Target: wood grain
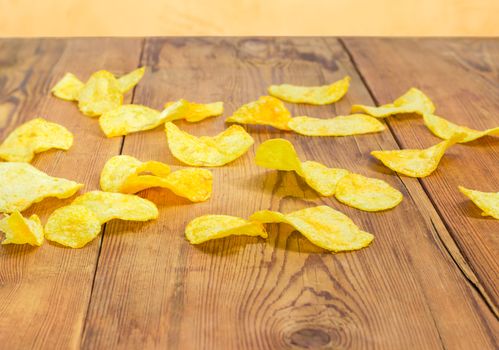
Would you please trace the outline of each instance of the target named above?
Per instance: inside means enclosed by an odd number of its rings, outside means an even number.
[[[106,68],[120,75],[138,66],[141,48],[141,39],[120,40],[112,39],[100,39],[44,40],[31,40],[0,40],[0,139],[4,138],[10,131],[24,122],[38,116],[62,124],[75,134],[74,146],[67,152],[51,151],[38,155],[33,164],[50,175],[68,178],[84,183],[86,191],[97,188],[100,169],[108,157],[120,153],[121,139],[108,140],[103,138],[96,121],[81,114],[74,104],[56,99],[50,95],[50,88],[69,70],[84,79],[95,70]],[[78,348],[84,323],[101,241],[97,239],[83,249],[67,249],[46,242],[41,248],[13,245],[2,246],[0,250],[0,348],[5,349],[25,349],[32,348],[55,349]],[[25,214],[37,213],[44,223],[49,214],[56,208],[69,203],[71,199],[65,200],[47,199],[31,207]]]
[[[460,125],[464,125],[477,129],[484,129],[499,125],[499,84],[499,39],[469,40],[382,40],[345,39],[346,46],[354,57],[359,69],[377,102],[382,103],[392,100],[411,86],[418,86],[431,97],[437,108],[436,113]],[[497,260],[499,249],[499,222],[490,218],[482,217],[478,208],[457,190],[458,185],[483,191],[498,191],[499,177],[499,142],[497,138],[486,137],[473,142],[453,147],[449,150],[436,171],[429,177],[421,179],[421,183],[472,270],[478,278],[478,286],[496,311],[498,304],[498,282],[499,266]],[[440,141],[424,127],[421,119],[417,117],[403,118],[391,117],[388,122],[402,148],[418,148],[427,147]]]
[[[320,198],[296,175],[267,171],[253,165],[254,150],[226,167],[213,169],[215,178],[213,199],[205,203],[191,204],[165,190],[153,189],[140,194],[159,204],[160,220],[149,224],[110,222],[105,232],[83,339],[83,348],[180,348],[184,349],[257,348],[408,348],[493,349],[496,341],[496,319],[480,295],[464,277],[440,238],[445,226],[427,219],[428,208],[419,208],[419,197],[429,201],[418,180],[404,181],[374,162],[368,154],[372,149],[397,149],[397,142],[389,131],[380,134],[341,138],[309,138],[265,127],[247,126],[257,144],[272,137],[283,137],[293,142],[302,157],[386,180],[404,193],[405,199],[395,210],[379,213],[367,213],[345,206],[330,198]],[[352,87],[345,99],[333,106],[318,107],[287,105],[293,113],[323,117],[348,113],[351,103],[374,103],[339,41],[333,39],[301,38],[146,39],[141,62],[151,68],[135,91],[134,102],[160,108],[166,101],[184,98],[200,102],[225,101],[226,117],[240,105],[263,95],[269,84],[285,82],[308,85],[330,82],[349,74],[352,78]],[[287,212],[316,204],[327,204],[347,214],[364,229],[376,235],[373,246],[358,252],[332,255],[314,246],[287,225],[270,225],[270,238],[266,241],[256,238],[234,237],[209,242],[195,247],[188,244],[183,235],[185,224],[196,216],[209,213],[248,217],[254,210],[271,209]],[[168,152],[163,128],[125,137],[123,154],[180,165]],[[223,116],[197,124],[179,123],[180,127],[196,135],[214,135],[224,129]]]

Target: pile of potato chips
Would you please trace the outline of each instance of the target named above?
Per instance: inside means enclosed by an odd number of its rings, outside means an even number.
[[[5,215],[0,221],[0,230],[6,234],[2,244],[19,244],[42,245],[45,239],[73,248],[81,248],[99,236],[103,224],[111,220],[149,221],[159,217],[158,209],[154,203],[134,194],[152,187],[165,189],[192,202],[202,202],[210,199],[213,191],[213,173],[200,167],[220,167],[236,160],[246,154],[256,141],[242,126],[233,125],[213,136],[193,136],[180,128],[173,122],[181,119],[193,123],[224,114],[224,102],[196,103],[182,99],[165,103],[161,110],[138,104],[123,105],[124,95],[138,84],[145,72],[145,66],[119,77],[106,70],[94,72],[85,83],[69,72],[53,87],[52,92],[57,98],[77,102],[79,110],[85,115],[99,118],[100,128],[107,137],[116,137],[164,126],[168,148],[174,157],[190,167],[172,171],[169,165],[154,160],[142,161],[129,155],[117,155],[106,162],[100,174],[100,190],[87,192],[75,198],[72,202],[53,211],[44,227],[36,213],[27,218],[20,213],[33,204],[49,197],[64,199],[75,195],[84,185],[67,179],[50,176],[29,164],[38,153],[52,149],[69,150],[73,143],[73,134],[63,126],[40,118],[32,119],[11,132],[0,145],[0,175],[0,189],[0,212]],[[335,137],[381,132],[387,128],[380,118],[410,113],[421,115],[427,128],[444,141],[425,149],[375,150],[370,153],[395,172],[412,177],[425,177],[435,171],[446,150],[456,143],[466,143],[487,135],[499,135],[499,127],[481,131],[457,125],[434,114],[436,108],[431,100],[420,90],[412,88],[393,102],[379,107],[352,105],[351,115],[330,117],[326,119],[307,116],[292,116],[282,101],[318,105],[331,104],[341,99],[348,91],[350,80],[348,76],[329,85],[308,87],[285,84],[268,87],[268,95],[240,107],[225,121],[229,123],[264,125],[306,136]],[[367,247],[374,239],[373,235],[362,230],[346,215],[328,206],[321,205],[284,213],[264,209],[254,213],[247,219],[226,215],[204,215],[196,218],[186,225],[185,236],[190,243],[198,244],[215,239],[235,235],[257,236],[266,239],[268,235],[264,224],[289,224],[314,244],[331,252],[351,251]],[[296,172],[319,196],[334,196],[339,202],[360,210],[374,212],[392,209],[403,200],[402,193],[383,180],[354,173],[341,167],[332,168],[315,161],[301,161],[293,145],[285,139],[277,138],[263,141],[256,150],[255,163],[267,169]],[[483,210],[483,214],[499,219],[499,193],[487,193],[469,189],[459,186],[459,190]]]

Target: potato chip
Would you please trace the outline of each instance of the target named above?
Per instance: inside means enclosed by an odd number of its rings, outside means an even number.
[[[430,113],[425,113],[423,116],[425,124],[430,131],[435,135],[443,139],[448,140],[453,134],[460,133],[464,134],[463,139],[460,140],[459,143],[464,143],[472,141],[487,135],[499,135],[499,127],[493,128],[488,129],[483,131],[475,130],[464,126],[460,126],[449,121],[443,118]]]
[[[306,237],[314,244],[327,250],[334,252],[357,250],[368,246],[374,238],[372,234],[362,231],[355,225],[351,219],[342,213],[327,206],[317,206],[296,211],[286,214],[265,210],[257,212],[250,216],[250,220],[265,223],[286,223],[292,226]]]
[[[188,224],[185,231],[185,235],[188,241],[192,244],[199,244],[209,240],[221,238],[233,235],[259,236],[266,239],[269,236],[261,223],[248,221],[238,217],[223,215],[204,215],[193,220]]]
[[[67,198],[75,194],[83,185],[66,179],[52,177],[34,167],[28,163],[0,162],[0,202],[0,212],[5,213],[11,213],[15,211],[23,211],[31,205],[48,197]]]
[[[291,114],[280,100],[270,96],[262,96],[258,100],[246,104],[237,109],[232,116],[226,119],[226,122],[230,122],[242,124],[249,124],[268,125],[283,130],[290,130],[288,123],[291,119]]]
[[[205,104],[190,102],[184,99],[174,102],[169,102],[165,104],[164,108],[166,109],[176,103],[179,103],[186,107],[184,112],[169,117],[164,121],[172,121],[180,119],[184,119],[189,122],[197,122],[210,117],[218,116],[224,113],[224,109],[223,102],[217,102]]]
[[[392,187],[387,183],[379,179],[369,178],[358,174],[350,173],[339,180],[336,187],[335,195],[336,199],[345,204],[358,209],[366,211],[380,211],[390,209],[396,206],[402,201],[403,197],[402,193]]]
[[[35,214],[28,218],[24,218],[19,211],[15,211],[9,216],[7,216],[0,220],[0,231],[5,232],[5,240],[2,241],[2,244],[29,244],[33,246],[38,246],[42,245],[44,238],[43,228],[39,217]]]
[[[339,168],[329,168],[322,164],[314,161],[306,161],[300,164],[306,183],[320,194],[324,196],[332,196],[335,194],[337,185],[340,180],[350,172],[348,170]]]
[[[459,190],[466,196],[473,201],[473,203],[479,207],[483,211],[482,216],[491,216],[496,219],[499,219],[499,192],[483,192],[475,190],[468,189],[462,186],[459,186]]]
[[[421,91],[415,88],[410,88],[405,94],[398,98],[392,103],[376,107],[360,105],[353,105],[351,109],[351,113],[358,112],[365,113],[374,117],[381,118],[387,117],[391,115],[409,113],[416,113],[422,115],[426,113],[432,113],[435,111],[435,107],[431,100]]]
[[[461,139],[462,134],[456,134],[448,140],[439,143],[431,147],[424,149],[412,149],[381,151],[372,151],[371,155],[380,160],[384,165],[398,173],[413,177],[425,177],[431,174],[437,167],[446,150]]]
[[[119,83],[112,73],[102,70],[97,72],[93,73],[85,85],[81,90],[78,99],[78,106],[81,112],[86,115],[92,117],[99,116],[108,111],[118,108],[123,103],[123,94]]]
[[[269,94],[282,100],[295,103],[303,103],[317,105],[324,105],[333,103],[339,100],[347,93],[350,82],[350,77],[346,75],[343,79],[339,80],[334,83],[329,85],[308,87],[304,86],[299,86],[287,84],[277,85],[271,85],[268,89]]]
[[[45,238],[71,248],[81,248],[98,236],[101,230],[101,224],[93,211],[82,205],[68,205],[60,208],[54,211],[50,216],[45,226]]]
[[[155,128],[163,122],[159,118],[160,112],[154,109],[141,105],[128,104],[117,107],[102,114],[99,119],[99,124],[102,130],[107,137],[123,136],[134,132],[148,130]]]
[[[33,158],[35,154],[55,148],[56,149],[67,150],[73,145],[73,134],[64,127],[56,123],[49,122],[42,118],[36,118],[23,124],[10,133],[3,143],[0,146],[0,158],[10,162],[30,162]]]
[[[167,188],[176,194],[189,199],[194,202],[204,201],[210,198],[212,191],[212,187],[213,177],[211,171],[204,169],[183,169],[170,173],[170,168],[166,164],[154,161],[142,162],[133,157],[125,155],[120,155],[111,158],[106,163],[101,174],[100,182],[102,190],[111,192],[136,193],[145,189],[153,187],[158,187]],[[151,175],[140,175],[146,172],[153,174]]]
[[[313,118],[305,116],[294,117],[287,123],[290,129],[300,134],[310,136],[346,136],[364,134],[382,131],[386,128],[379,120],[370,116],[362,114],[353,114],[348,116],[339,116],[328,119]]]
[[[90,191],[76,198],[71,205],[83,206],[92,211],[101,225],[113,219],[133,221],[148,221],[157,218],[159,214],[156,205],[148,200],[142,198],[135,195],[97,191]]]
[[[119,86],[120,90],[123,94],[129,91],[135,87],[142,78],[145,72],[145,67],[141,67],[141,68],[136,69],[129,73],[124,75],[117,79],[118,81]]]
[[[174,157],[186,164],[193,166],[221,166],[230,162],[238,158],[248,151],[254,142],[253,138],[240,126],[236,125],[231,126],[219,134],[213,137],[203,136],[198,138],[181,130],[171,122],[165,123],[165,129],[170,150]]]
[[[71,73],[66,73],[64,77],[56,83],[56,85],[52,88],[51,92],[57,97],[69,101],[77,101],[81,90],[85,84],[81,81],[74,75]]]

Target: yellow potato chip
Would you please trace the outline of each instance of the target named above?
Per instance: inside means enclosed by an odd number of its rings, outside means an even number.
[[[491,216],[494,218],[499,220],[499,192],[483,192],[475,190],[468,189],[462,186],[459,186],[459,190],[466,196],[470,199],[483,211],[482,216]]]
[[[320,194],[324,196],[332,196],[335,194],[337,185],[340,180],[350,172],[348,170],[339,168],[329,168],[320,163],[313,161],[306,161],[301,164],[302,175],[309,186],[316,190]]]
[[[102,130],[107,137],[123,136],[134,132],[148,130],[155,128],[163,122],[159,119],[160,112],[154,109],[141,105],[128,104],[117,107],[102,114],[99,119],[99,124]]]
[[[291,119],[291,114],[280,100],[270,96],[262,96],[258,100],[246,104],[237,109],[232,116],[226,119],[226,122],[230,122],[242,124],[251,124],[268,125],[283,130],[289,130],[288,123]]]
[[[51,92],[57,97],[69,101],[77,101],[81,90],[85,84],[81,81],[74,75],[71,73],[66,73],[64,77],[56,83],[56,85],[52,88]]]
[[[299,86],[287,84],[277,85],[271,85],[268,89],[269,94],[282,100],[295,103],[303,103],[317,105],[324,105],[333,103],[339,100],[347,93],[350,82],[350,77],[346,75],[343,79],[339,80],[334,83],[329,85],[308,87],[304,86]]]
[[[357,250],[368,246],[374,238],[372,234],[362,231],[354,224],[352,220],[342,213],[327,206],[318,206],[300,210],[287,214],[265,210],[257,212],[250,216],[250,220],[265,223],[288,223],[301,233],[313,243],[318,246],[330,251],[335,252]]]
[[[409,113],[416,113],[422,115],[426,113],[432,113],[435,111],[435,107],[431,100],[421,91],[415,88],[410,88],[405,94],[398,98],[392,103],[383,105],[378,107],[359,105],[353,105],[351,109],[351,113],[360,112],[365,113],[374,117],[381,118],[387,117],[391,115]]]
[[[156,205],[148,200],[142,198],[135,195],[97,191],[90,191],[76,198],[71,205],[76,205],[83,206],[92,211],[101,225],[113,219],[133,221],[148,221],[157,218],[159,214]]]
[[[188,224],[185,231],[185,235],[188,241],[192,244],[199,244],[209,240],[221,238],[233,235],[259,236],[266,239],[268,235],[265,229],[261,223],[253,222],[241,218],[224,215],[204,215],[193,220]]]
[[[341,202],[355,208],[366,211],[380,211],[389,209],[395,207],[402,201],[403,197],[402,193],[392,187],[384,181],[377,179],[365,177],[358,174],[350,173],[340,179],[336,186],[335,197]]]
[[[38,246],[42,245],[44,238],[43,228],[39,217],[35,214],[28,218],[24,218],[19,211],[15,211],[9,216],[7,216],[0,220],[0,231],[5,232],[5,240],[2,241],[2,244],[29,244],[33,246]]]
[[[92,74],[88,81],[80,91],[78,98],[78,105],[81,112],[86,115],[92,117],[99,116],[108,111],[118,108],[123,103],[123,94],[119,83],[113,74],[105,70],[101,70]]]
[[[142,78],[145,72],[145,67],[141,67],[141,68],[136,69],[129,73],[125,75],[124,75],[117,79],[120,90],[123,94],[129,91],[135,87]]]
[[[328,119],[313,118],[305,116],[294,117],[287,123],[290,129],[300,134],[310,136],[346,136],[370,133],[382,131],[386,128],[379,120],[370,116],[362,114],[353,114],[348,116],[339,116]]]
[[[463,134],[457,134],[452,137],[449,140],[443,141],[431,147],[424,149],[412,149],[381,151],[372,151],[371,155],[380,160],[384,165],[398,173],[413,177],[425,177],[431,174],[437,167],[446,150],[460,140]]]
[[[64,127],[56,123],[49,122],[42,118],[36,118],[23,124],[10,133],[3,143],[0,146],[0,158],[10,162],[30,162],[33,158],[35,154],[51,149],[56,149],[67,150],[73,145],[73,134]]]
[[[449,121],[443,118],[430,113],[425,113],[423,116],[425,124],[430,131],[435,135],[443,139],[447,140],[454,134],[461,133],[465,136],[458,143],[464,143],[472,141],[487,135],[499,135],[499,127],[493,128],[488,129],[483,131],[475,130],[464,126],[460,126]]]
[[[180,103],[185,106],[185,110],[181,113],[176,114],[168,117],[165,121],[172,121],[180,119],[184,119],[189,122],[197,122],[210,117],[218,116],[224,113],[224,109],[223,102],[217,102],[205,104],[190,102],[184,99],[174,102],[169,102],[165,104],[164,108],[166,109],[176,103]]]
[[[54,211],[50,216],[45,226],[45,238],[71,248],[81,248],[97,237],[101,230],[101,224],[93,211],[81,205],[68,205],[60,208]]]
[[[247,152],[254,142],[253,138],[240,126],[234,125],[228,128],[221,133],[213,137],[203,136],[198,138],[181,130],[171,122],[165,123],[165,129],[170,150],[174,157],[186,164],[193,166],[221,166],[235,160]]]
[[[83,185],[66,179],[52,177],[34,167],[28,163],[0,162],[0,193],[0,212],[5,213],[11,213],[15,211],[22,211],[34,203],[39,202],[47,197],[68,198],[77,192]]]

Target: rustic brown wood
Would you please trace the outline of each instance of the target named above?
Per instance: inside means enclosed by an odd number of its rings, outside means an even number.
[[[499,39],[428,39],[424,40],[414,39],[395,40],[379,39],[368,40],[360,39],[345,39],[346,46],[353,56],[360,71],[377,102],[382,103],[392,100],[411,86],[419,87],[432,98],[437,107],[436,114],[446,118],[458,124],[478,129],[499,126]],[[498,282],[499,266],[497,262],[499,222],[491,218],[482,217],[478,208],[457,190],[458,185],[485,191],[498,191],[499,177],[499,140],[493,137],[486,137],[476,141],[451,148],[435,172],[429,177],[421,179],[421,183],[470,267],[478,278],[476,282],[493,309],[498,310]],[[402,148],[418,148],[427,147],[440,141],[424,127],[420,117],[391,117],[388,122]]]
[[[139,62],[142,39],[120,40],[112,39],[30,40],[0,40],[0,140],[21,123],[38,116],[60,123],[72,131],[75,136],[74,146],[67,152],[52,151],[37,155],[33,164],[51,175],[73,179],[85,184],[84,192],[97,188],[100,169],[108,157],[120,153],[121,139],[108,140],[103,137],[96,120],[82,115],[74,104],[56,99],[50,95],[50,88],[69,70],[84,79],[95,70],[106,68],[120,74],[136,68]],[[34,348],[55,349],[78,348],[80,342],[101,242],[97,239],[82,250],[68,249],[46,242],[41,248],[13,245],[1,246],[0,254],[0,349],[27,349]],[[54,209],[68,203],[72,200],[47,199],[31,207],[25,214],[38,213],[43,222]]]
[[[424,191],[416,179],[402,180],[375,162],[368,155],[372,149],[397,149],[397,143],[389,131],[380,134],[341,138],[309,138],[264,127],[248,126],[257,144],[272,137],[283,137],[292,141],[303,158],[314,159],[330,166],[340,166],[367,175],[384,179],[403,192],[406,198],[396,209],[380,213],[366,213],[347,207],[330,198],[320,198],[293,174],[281,174],[256,167],[253,162],[254,150],[226,167],[212,169],[215,177],[213,198],[205,203],[191,204],[164,190],[152,189],[141,194],[159,204],[161,214],[157,222],[147,223],[111,222],[105,233],[82,343],[84,348],[180,348],[184,349],[259,348],[432,348],[493,349],[495,343],[496,319],[482,298],[460,271],[441,239],[446,229],[435,213],[419,205],[430,203]],[[352,87],[345,99],[333,106],[318,107],[288,105],[293,113],[324,117],[347,113],[352,103],[373,103],[349,58],[338,41],[314,38],[292,39],[205,39],[147,39],[141,62],[150,68],[134,95],[134,102],[160,108],[166,101],[184,98],[201,102],[225,100],[226,116],[243,103],[256,99],[272,83],[287,82],[309,85],[330,82],[348,74],[352,77]],[[361,251],[334,255],[316,247],[285,225],[271,225],[269,240],[244,237],[231,237],[197,246],[189,245],[182,234],[186,223],[200,214],[221,213],[246,217],[259,208],[290,211],[316,204],[327,204],[344,212],[366,230],[376,235],[374,245]],[[180,165],[167,150],[163,128],[125,137],[123,154]],[[224,116],[194,124],[178,122],[182,128],[197,135],[213,135],[224,129]]]

